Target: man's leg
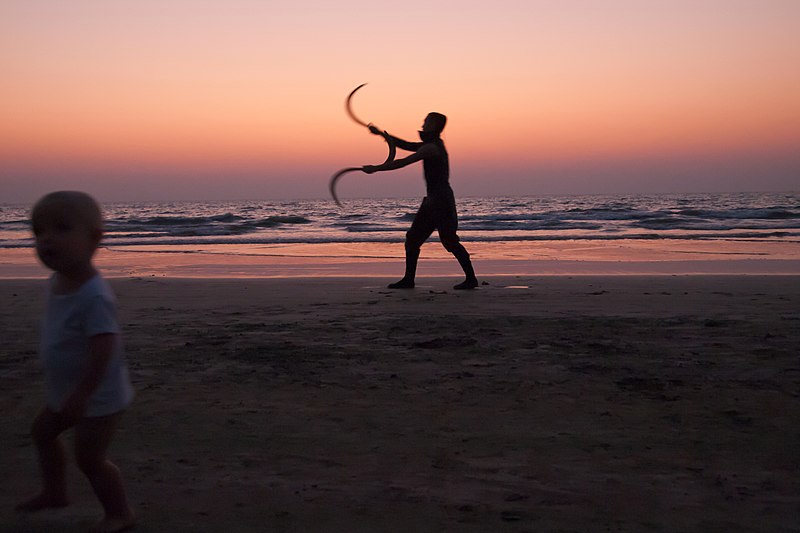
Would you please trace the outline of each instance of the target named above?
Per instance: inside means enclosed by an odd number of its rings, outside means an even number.
[[[420,247],[408,242],[408,239],[405,244],[405,273],[403,278],[399,281],[388,285],[388,288],[395,289],[414,288],[415,284],[415,276],[417,264],[420,253]]]
[[[450,237],[446,237],[440,234],[440,237],[445,248],[453,254],[458,261],[465,275],[465,281],[454,286],[455,290],[470,289],[474,289],[479,285],[471,262],[470,255],[462,244],[458,240],[457,235],[454,242]]]
[[[454,286],[455,290],[470,289],[474,289],[479,285],[471,261],[470,256],[465,247],[460,243],[460,239],[457,234],[457,229],[458,225],[455,205],[454,203],[442,210],[438,224],[438,231],[441,242],[445,249],[454,255],[465,274],[465,281]]]
[[[395,289],[403,289],[414,288],[415,284],[415,277],[418,260],[420,253],[421,246],[433,232],[435,228],[435,224],[433,219],[430,215],[430,210],[427,204],[427,200],[423,200],[423,202],[415,217],[411,227],[406,235],[405,244],[405,273],[403,278],[399,281],[388,285],[388,288]]]

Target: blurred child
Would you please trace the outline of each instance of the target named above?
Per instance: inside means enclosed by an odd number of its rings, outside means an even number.
[[[46,405],[34,420],[31,432],[38,454],[42,477],[42,491],[36,496],[16,507],[20,512],[67,506],[68,502],[66,491],[66,453],[60,434],[70,428],[75,427],[75,454],[77,465],[87,477],[105,512],[104,518],[94,526],[93,531],[112,532],[130,529],[135,524],[135,517],[127,499],[119,469],[106,458],[106,453],[124,410],[131,404],[133,393],[124,361],[113,292],[91,262],[103,234],[101,210],[94,199],[82,192],[63,191],[47,194],[34,206],[31,217],[37,253],[42,263],[54,272],[49,281],[46,315],[42,325],[40,355],[45,375]]]

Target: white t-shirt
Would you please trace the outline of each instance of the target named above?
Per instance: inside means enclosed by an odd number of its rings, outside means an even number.
[[[88,357],[89,338],[96,335],[111,333],[116,334],[116,342],[103,379],[91,396],[84,416],[93,417],[109,415],[127,408],[133,400],[134,393],[123,357],[123,352],[119,326],[117,321],[114,294],[105,280],[98,274],[72,293],[61,295],[52,293],[53,277],[51,277],[46,310],[41,333],[40,356],[44,368],[47,406],[54,411],[59,411],[80,380]]]

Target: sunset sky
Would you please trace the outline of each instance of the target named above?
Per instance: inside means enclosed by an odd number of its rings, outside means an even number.
[[[0,203],[27,202],[52,189],[83,189],[104,201],[325,198],[329,176],[342,167],[382,162],[386,151],[383,141],[348,119],[343,106],[346,95],[359,84],[369,82],[353,100],[358,115],[399,136],[413,140],[427,111],[437,110],[449,116],[445,137],[450,152],[453,186],[458,196],[800,190],[800,0],[481,0],[380,1],[152,0],[123,1],[1,0],[0,15]],[[339,188],[342,196],[421,196],[421,167],[391,173],[347,176]]]

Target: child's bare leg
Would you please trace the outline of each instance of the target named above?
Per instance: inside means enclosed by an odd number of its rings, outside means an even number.
[[[110,532],[128,530],[135,522],[135,516],[129,504],[125,491],[121,474],[118,468],[105,456],[121,416],[121,412],[110,416],[81,419],[76,427],[75,442],[76,463],[87,477],[105,512],[105,518],[95,526],[94,531]]]
[[[16,506],[16,510],[32,512],[48,508],[56,508],[68,505],[68,500],[66,492],[66,453],[59,435],[67,428],[60,419],[59,415],[45,408],[37,416],[32,426],[31,433],[37,450],[42,479],[42,490],[38,495]]]

